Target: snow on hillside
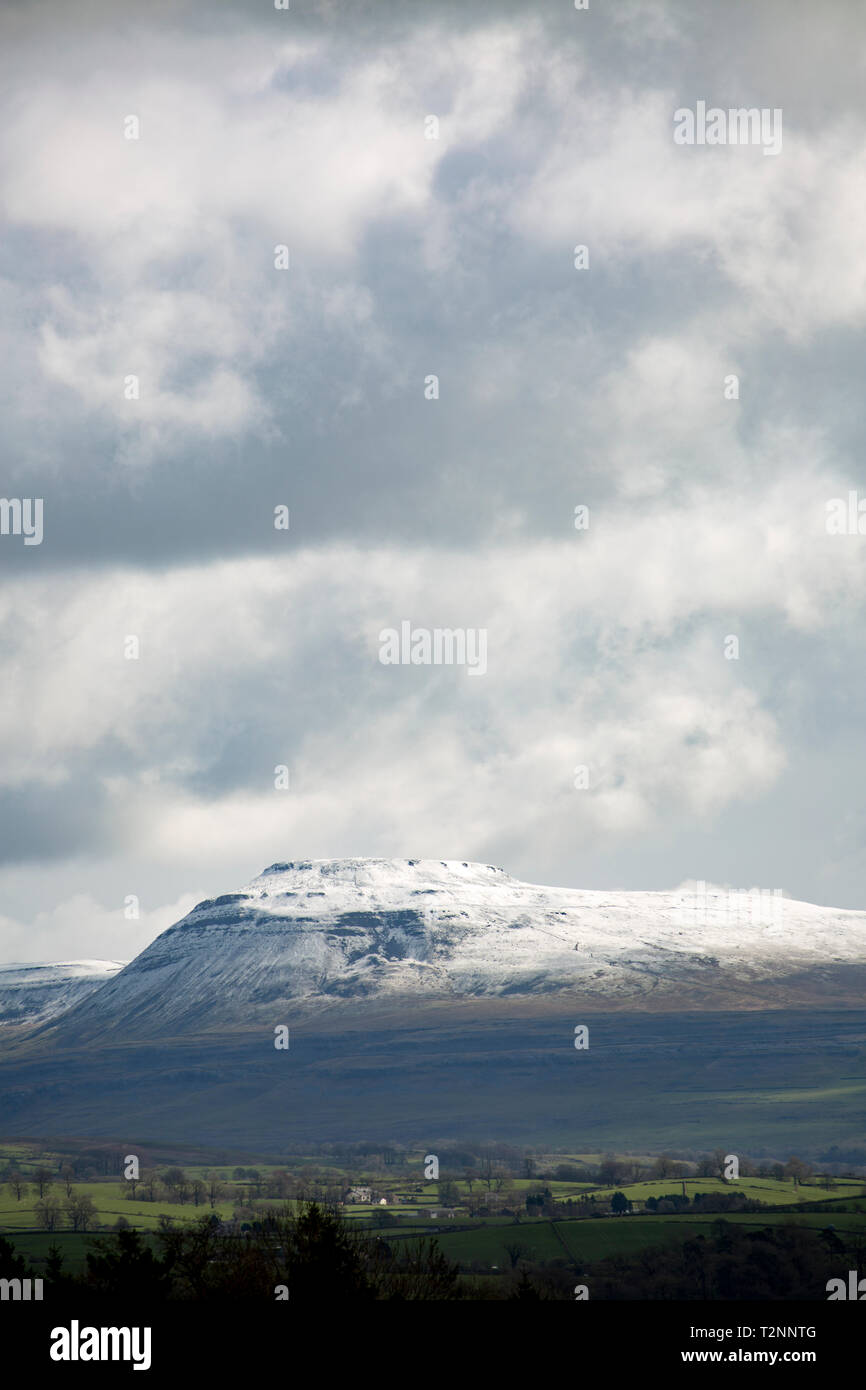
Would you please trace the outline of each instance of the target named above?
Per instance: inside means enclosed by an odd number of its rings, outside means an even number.
[[[41,1022],[53,1018],[84,998],[119,972],[127,962],[83,959],[58,963],[13,963],[0,965],[0,1025]]]
[[[401,996],[448,998],[575,993],[588,997],[642,999],[705,979],[738,990],[827,967],[866,963],[866,913],[818,907],[768,895],[727,895],[716,891],[614,892],[543,887],[518,881],[499,868],[461,861],[345,859],[294,861],[272,865],[241,890],[199,904],[75,1011],[75,1019],[113,1028],[210,1026],[225,1021],[251,1022],[282,1000],[392,999]]]

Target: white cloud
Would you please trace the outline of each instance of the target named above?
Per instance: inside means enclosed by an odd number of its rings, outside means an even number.
[[[37,912],[30,921],[24,922],[0,915],[0,935],[4,959],[23,962],[56,961],[66,957],[65,944],[72,943],[76,959],[130,960],[163,931],[191,910],[196,900],[192,894],[184,894],[176,901],[148,911],[141,909],[138,919],[126,919],[123,902],[114,907],[101,903],[89,894],[81,893],[59,903],[49,911]]]
[[[633,830],[666,808],[685,806],[701,815],[769,787],[784,763],[774,717],[760,706],[746,663],[728,663],[722,650],[734,613],[744,620],[772,605],[782,620],[809,628],[816,586],[826,599],[850,581],[854,552],[815,545],[812,568],[802,571],[802,547],[785,549],[784,533],[798,518],[778,517],[779,541],[767,543],[773,494],[737,527],[703,509],[596,519],[594,529],[554,546],[504,546],[481,555],[427,551],[332,548],[298,553],[290,560],[247,560],[159,574],[102,573],[65,595],[62,581],[24,581],[8,590],[0,624],[9,636],[3,750],[7,784],[69,776],[81,751],[115,750],[104,784],[118,835],[149,854],[183,856],[197,835],[216,848],[225,839],[251,847],[293,833],[346,835],[350,826],[378,827],[383,848],[389,836],[446,824],[466,842],[511,831],[534,804],[538,816],[556,817],[575,762],[595,767],[598,797],[587,797],[579,815],[589,829]],[[489,674],[475,680],[457,668],[390,668],[378,663],[379,632],[406,619],[419,626],[484,627],[489,633]],[[283,762],[291,768],[292,792],[274,792],[273,769]],[[221,791],[219,769],[237,747],[241,762]],[[123,660],[125,634],[140,636],[141,659]]]
[[[690,147],[673,144],[673,111],[687,103],[675,89],[615,90],[606,78],[580,94],[572,93],[561,103],[555,138],[549,141],[520,196],[508,198],[507,216],[520,233],[553,249],[589,244],[593,265],[610,272],[663,255],[668,268],[672,257],[717,271],[741,298],[726,304],[726,317],[753,336],[776,332],[795,340],[828,325],[860,326],[866,316],[866,285],[858,234],[866,204],[863,180],[866,125],[850,116],[815,131],[797,128],[795,112],[783,111],[784,142],[780,155],[766,158],[758,146]]]

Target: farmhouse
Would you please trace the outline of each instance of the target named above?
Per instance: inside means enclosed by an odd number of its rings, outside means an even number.
[[[344,1193],[342,1199],[344,1203],[352,1203],[356,1204],[371,1203],[373,1199],[372,1188],[363,1186],[355,1186],[347,1189]]]

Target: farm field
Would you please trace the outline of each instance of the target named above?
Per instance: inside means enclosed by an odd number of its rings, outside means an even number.
[[[638,1250],[703,1234],[709,1236],[719,1218],[684,1216],[648,1217],[634,1216],[555,1222],[546,1221],[438,1234],[439,1245],[447,1256],[465,1267],[475,1262],[498,1266],[501,1271],[510,1267],[509,1245],[523,1247],[527,1260],[544,1261],[570,1257],[579,1265],[593,1262],[611,1255],[630,1254]],[[733,1223],[764,1227],[790,1221],[820,1230],[833,1223],[838,1232],[866,1233],[865,1213],[839,1215],[832,1223],[822,1214],[785,1215],[772,1213],[732,1214],[723,1218]]]
[[[134,1193],[122,1176],[122,1151],[113,1145],[59,1151],[39,1141],[0,1142],[0,1231],[23,1253],[41,1264],[53,1244],[63,1252],[67,1270],[81,1269],[90,1242],[126,1224],[152,1235],[167,1221],[178,1228],[211,1215],[241,1233],[270,1209],[287,1207],[300,1197],[337,1204],[347,1223],[396,1246],[421,1235],[435,1235],[444,1253],[474,1273],[499,1273],[521,1262],[565,1261],[577,1266],[697,1234],[709,1235],[719,1220],[766,1226],[795,1221],[808,1227],[860,1234],[866,1222],[866,1178],[822,1175],[795,1160],[775,1176],[749,1174],[735,1181],[684,1174],[690,1165],[668,1158],[675,1177],[649,1176],[658,1157],[630,1154],[540,1154],[483,1169],[484,1159],[444,1158],[438,1181],[424,1178],[424,1151],[401,1152],[398,1164],[315,1154],[287,1156],[282,1165],[260,1160],[251,1168],[201,1150],[171,1151],[155,1148],[141,1156],[141,1176]],[[698,1194],[725,1202],[736,1196],[762,1204],[758,1213],[690,1207],[676,1211],[670,1200],[694,1202]],[[47,1182],[46,1193],[57,1207],[55,1230],[45,1230],[38,1189]],[[647,1175],[638,1181],[600,1182],[605,1166],[633,1176],[642,1166]],[[71,1205],[85,1198],[91,1205],[85,1226],[74,1226]],[[614,1216],[609,1202],[619,1192],[632,1203],[632,1211]],[[352,1200],[348,1189],[369,1187],[373,1200]],[[660,1212],[645,1207],[652,1200],[669,1199]]]

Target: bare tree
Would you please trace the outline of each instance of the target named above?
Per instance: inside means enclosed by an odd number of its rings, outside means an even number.
[[[36,1202],[34,1210],[40,1227],[46,1231],[53,1232],[58,1229],[62,1220],[63,1210],[59,1199],[49,1196]]]
[[[622,1181],[622,1165],[613,1154],[605,1154],[598,1169],[598,1180],[602,1186],[613,1186]]]
[[[9,1176],[8,1181],[9,1188],[14,1194],[17,1201],[21,1201],[23,1197],[27,1195],[29,1191],[29,1186],[25,1181],[21,1173],[17,1171],[12,1171]]]
[[[167,1170],[162,1176],[163,1183],[170,1195],[183,1205],[189,1194],[189,1184],[185,1171],[178,1167],[174,1167]]]
[[[93,1201],[86,1193],[72,1196],[65,1204],[66,1215],[74,1232],[86,1232],[96,1223],[97,1210]]]
[[[654,1162],[651,1172],[651,1177],[658,1179],[667,1179],[679,1176],[679,1171],[680,1165],[668,1154],[663,1154]]]
[[[51,1170],[41,1165],[36,1171],[34,1175],[34,1181],[38,1191],[40,1200],[44,1197],[46,1189],[51,1188],[53,1177]]]
[[[792,1178],[796,1187],[801,1183],[808,1183],[812,1181],[814,1175],[811,1166],[805,1163],[797,1157],[791,1157],[786,1164],[784,1170],[785,1177]]]
[[[490,1150],[486,1150],[482,1157],[481,1164],[481,1174],[482,1180],[485,1184],[488,1192],[490,1191],[492,1186],[494,1169],[493,1160]]]

